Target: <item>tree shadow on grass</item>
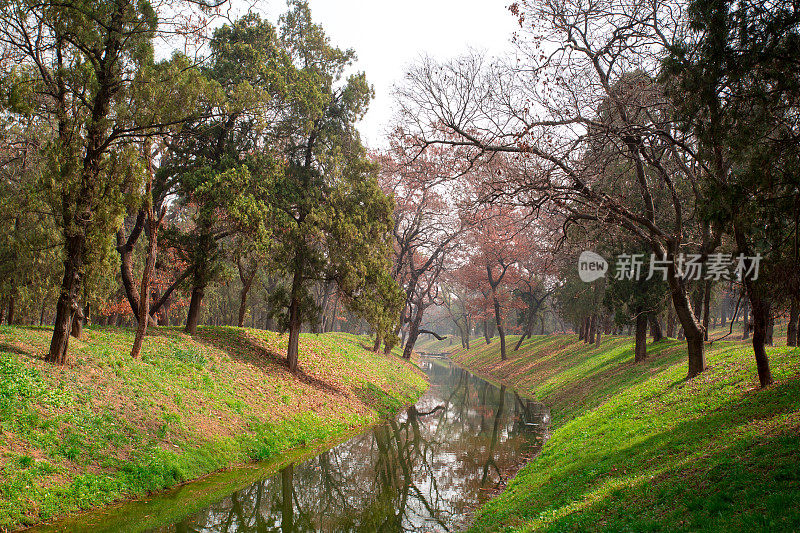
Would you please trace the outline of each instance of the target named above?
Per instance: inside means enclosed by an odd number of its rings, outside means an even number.
[[[799,416],[786,421],[778,417],[800,411],[800,376],[794,376],[770,388],[756,393],[740,393],[699,415],[625,446],[623,433],[614,440],[613,432],[627,429],[624,418],[617,429],[609,418],[595,437],[608,438],[607,449],[597,447],[592,435],[572,434],[564,438],[589,438],[585,455],[573,455],[565,468],[558,468],[566,459],[557,457],[554,464],[548,464],[549,457],[560,452],[554,450],[531,464],[510,486],[509,494],[489,504],[473,529],[540,519],[545,521],[536,528],[545,531],[612,531],[711,530],[715,531],[750,530],[796,531],[800,523],[800,475],[796,467],[800,454]],[[660,394],[668,394],[669,387]]]
[[[371,346],[369,346],[363,343],[358,343],[359,346],[365,350],[374,353],[379,353],[373,351]]]
[[[14,353],[14,354],[30,356],[34,356],[35,355],[31,352],[23,349],[17,346],[4,342],[0,342],[0,352]]]
[[[537,381],[542,381],[553,374],[560,374],[567,370],[575,367],[586,360],[587,355],[599,351],[605,352],[612,348],[617,349],[630,342],[630,338],[614,337],[604,337],[600,347],[587,344],[572,337],[559,336],[554,338],[545,335],[523,343],[518,357],[509,357],[509,362],[524,366],[519,369],[528,372],[534,369],[537,373]],[[601,366],[609,363],[604,362]]]
[[[633,361],[633,352],[625,347],[627,339],[621,339],[614,348],[616,353],[584,374],[580,379],[575,379],[560,386],[557,392],[548,395],[548,399],[554,411],[562,410],[559,417],[563,421],[578,415],[580,412],[568,412],[566,405],[579,406],[581,411],[592,409],[604,402],[610,396],[638,385],[650,379],[654,374],[658,374],[679,363],[686,358],[685,350],[681,349],[684,343],[680,341],[667,341],[648,346],[648,357],[645,361],[637,363]],[[563,362],[568,369],[571,363],[577,364],[586,359],[585,351],[577,351]],[[685,377],[672,385],[674,386],[685,381]],[[602,350],[608,350],[608,346],[603,346]]]
[[[651,345],[648,360],[643,363],[634,365],[631,338],[604,336],[601,346],[589,345],[575,338],[560,336],[535,336],[524,343],[519,352],[512,352],[503,368],[489,368],[518,381],[521,386],[535,393],[547,395],[549,403],[559,411],[567,405],[578,405],[586,397],[595,393],[612,392],[628,384],[649,378],[650,373],[642,374],[640,365],[654,367],[653,371],[658,371],[676,362],[657,357],[664,349],[680,344],[676,341]],[[595,361],[592,357],[598,352],[609,352],[608,356],[595,363],[593,368],[578,369],[588,361]],[[547,392],[539,389],[552,378],[556,378],[555,388],[557,392]],[[576,374],[575,378],[570,378],[571,373]],[[585,376],[578,380],[577,375]],[[501,364],[498,357],[497,365]]]
[[[382,389],[371,383],[366,383],[361,386],[354,389],[354,393],[361,403],[372,407],[377,410],[380,417],[385,418],[396,414],[404,405],[403,401],[387,393]]]
[[[268,348],[258,338],[248,334],[245,329],[232,327],[198,327],[197,334],[193,337],[196,342],[205,344],[228,353],[234,360],[257,367],[268,373],[282,374],[286,377],[296,379],[303,383],[319,390],[342,396],[346,395],[341,389],[306,372],[300,364],[294,374],[288,369],[284,355]]]

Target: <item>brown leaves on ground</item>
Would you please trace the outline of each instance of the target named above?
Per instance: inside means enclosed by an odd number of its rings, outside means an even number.
[[[129,459],[138,439],[153,442],[165,450],[173,451],[202,442],[251,433],[260,425],[277,423],[309,412],[324,420],[352,423],[376,418],[376,406],[367,404],[360,393],[367,382],[396,397],[405,397],[412,393],[408,379],[397,379],[416,372],[420,383],[424,380],[415,366],[393,355],[376,354],[361,347],[359,337],[337,334],[300,336],[300,367],[295,375],[285,366],[286,337],[267,331],[220,327],[200,328],[194,340],[175,328],[150,328],[140,359],[131,359],[128,355],[135,331],[110,327],[85,329],[81,340],[71,339],[69,364],[59,368],[42,360],[52,332],[42,328],[7,328],[0,332],[0,350],[14,354],[25,366],[38,370],[47,391],[56,391],[52,397],[31,398],[31,404],[42,419],[58,420],[58,432],[64,439],[75,419],[96,417],[119,437],[100,445],[96,453],[123,461]],[[0,464],[12,456],[27,455],[37,459],[43,453],[19,436],[5,432],[0,438]],[[89,463],[57,460],[60,479],[88,469]]]

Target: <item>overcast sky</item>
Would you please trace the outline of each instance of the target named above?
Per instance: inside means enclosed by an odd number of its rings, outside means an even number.
[[[309,0],[313,18],[322,25],[334,44],[342,48],[354,48],[358,56],[357,68],[366,72],[369,82],[374,86],[376,97],[360,127],[363,138],[368,146],[377,148],[392,117],[392,100],[390,92],[393,84],[401,79],[407,67],[424,53],[438,59],[446,59],[463,53],[471,47],[495,55],[509,48],[510,36],[516,28],[516,21],[506,8],[511,0]],[[273,18],[285,10],[285,2],[272,0],[266,9]]]

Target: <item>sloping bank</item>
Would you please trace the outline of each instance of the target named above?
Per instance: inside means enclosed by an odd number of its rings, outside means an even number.
[[[52,331],[45,328],[0,327],[0,531],[56,518],[70,512],[148,494],[235,464],[271,458],[291,448],[325,440],[336,440],[415,401],[428,386],[422,371],[399,357],[373,353],[362,346],[363,339],[347,334],[301,335],[301,372],[294,376],[281,364],[286,340],[275,333],[246,329],[219,327],[200,328],[195,339],[169,328],[153,328],[138,361],[128,356],[134,335],[129,330],[113,328],[87,328],[81,340],[71,340],[71,364],[60,369],[42,361]]]
[[[535,336],[501,363],[497,339],[488,346],[479,341],[471,350],[456,352],[452,357],[457,363],[538,398],[552,407],[554,430],[542,453],[512,479],[503,493],[477,511],[472,531],[800,531],[800,349],[776,348],[769,350],[776,385],[760,391],[750,345],[735,342],[715,343],[707,352],[708,371],[691,380],[686,380],[685,344],[668,339],[649,346],[649,360],[634,365],[631,338],[606,337],[599,348],[575,342],[575,336]]]

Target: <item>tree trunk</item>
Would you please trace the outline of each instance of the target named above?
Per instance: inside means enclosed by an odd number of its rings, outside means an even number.
[[[418,305],[417,308],[409,327],[408,337],[404,347],[403,356],[404,359],[410,359],[415,344],[419,334],[419,327],[421,323],[423,312]]]
[[[602,329],[599,322],[600,322],[598,318],[598,323],[596,331],[595,346],[598,347],[601,345],[601,337]]]
[[[298,259],[295,269],[293,277],[291,297],[289,309],[289,341],[287,351],[287,365],[292,372],[296,371],[298,365],[299,353],[299,337],[301,330],[302,323],[301,316],[301,292],[302,286],[303,264],[302,259]]]
[[[655,313],[648,313],[648,318],[650,327],[650,331],[652,336],[652,342],[656,342],[660,341],[663,337],[661,326],[659,322],[658,317]]]
[[[255,260],[251,261],[251,271],[247,273],[242,265],[241,257],[237,257],[237,264],[240,280],[242,284],[242,288],[240,292],[240,301],[237,325],[239,328],[243,327],[246,314],[248,296],[254,280],[257,274],[258,264]]]
[[[708,342],[709,336],[708,330],[709,328],[710,304],[712,283],[710,280],[706,280],[705,283],[703,297],[703,330],[704,340]]]
[[[768,321],[765,340],[765,343],[770,346],[774,346],[774,325],[775,319],[771,315]]]
[[[376,353],[378,353],[382,342],[382,337],[377,331],[375,336],[376,336],[372,351]]]
[[[457,325],[459,332],[460,342],[461,340],[462,349],[466,349],[466,344],[465,339],[466,339],[464,330],[461,326],[457,324]]]
[[[12,293],[8,300],[8,307],[7,320],[9,325],[12,325],[14,323],[15,315],[15,297]]]
[[[688,377],[692,378],[704,371],[706,367],[705,361],[703,327],[698,322],[690,306],[684,281],[676,276],[674,260],[669,262],[667,276],[674,308],[678,319],[681,324],[687,344],[688,360]]]
[[[83,323],[84,316],[79,307],[74,315],[73,320],[70,331],[71,336],[77,339],[81,339]]]
[[[337,293],[331,311],[330,318],[326,327],[326,332],[335,331],[335,327],[339,304],[339,293]],[[400,330],[399,326],[394,335],[398,335]]]
[[[794,347],[798,346],[798,328],[800,324],[800,303],[795,297],[791,303],[789,322],[787,326],[787,346]]]
[[[529,306],[528,312],[528,316],[525,329],[523,333],[520,337],[514,348],[514,351],[518,351],[521,345],[526,338],[531,336],[533,331],[534,323],[535,316],[533,306]]]
[[[675,327],[676,323],[674,310],[670,302],[668,306],[667,319],[667,326],[666,336],[669,338],[674,338],[675,334]]]
[[[148,225],[147,229],[148,243],[147,255],[141,281],[139,295],[139,313],[137,317],[138,324],[136,334],[131,352],[131,358],[138,358],[140,354],[148,323],[150,320],[150,303],[151,281],[154,272],[157,252],[157,240],[158,228],[161,222],[161,218],[156,219],[151,207],[151,211],[148,215]],[[150,193],[151,183],[148,186],[148,194]],[[196,318],[195,320],[195,331],[196,329]]]
[[[513,351],[518,351],[521,345],[525,339],[529,336],[527,331],[525,331],[520,337],[514,347]]]
[[[158,324],[162,326],[170,326],[170,313],[171,301],[167,300],[164,304],[159,312]]]
[[[406,314],[409,303],[408,297],[408,292],[406,298],[407,298],[406,303],[403,307],[400,314],[399,319],[395,327],[394,333],[395,337],[400,337],[400,346],[404,348],[405,342],[406,331],[404,328],[406,321]],[[391,352],[392,348],[389,343],[384,343],[384,354],[388,355]],[[339,293],[337,293],[333,308],[334,310],[334,317],[338,305],[339,297]]]
[[[758,374],[761,387],[765,387],[773,383],[768,357],[765,348],[770,310],[770,306],[756,295],[751,297],[751,304],[753,324],[753,332],[752,341]]]
[[[332,283],[325,283],[323,298],[320,307],[320,312],[319,316],[315,322],[314,331],[316,333],[324,332],[325,328],[325,319],[326,315],[325,311],[328,305],[333,289]]]
[[[745,340],[749,338],[750,331],[751,327],[750,320],[750,303],[748,298],[743,309],[742,314],[742,340]]]
[[[50,346],[46,361],[57,364],[65,364],[68,347],[70,331],[74,317],[79,308],[77,300],[81,282],[81,272],[83,265],[83,255],[85,243],[85,236],[80,233],[67,237],[65,245],[64,274],[62,279],[60,296],[57,301],[54,328]]]
[[[133,249],[143,228],[146,217],[144,210],[140,210],[130,236],[125,241],[124,234],[124,227],[117,231],[117,250],[120,256],[120,274],[125,294],[134,316],[139,317],[139,293],[134,289],[133,274]],[[159,300],[150,306],[150,313],[147,318],[152,326],[158,325],[153,315],[169,302],[170,296],[175,289],[188,275],[188,269],[167,289]]]
[[[506,348],[505,333],[502,321],[499,300],[493,287],[492,291],[494,312],[495,316],[495,321],[499,337],[500,337],[500,348],[501,360],[507,360]]]
[[[245,284],[244,284],[240,292],[240,303],[238,315],[238,320],[237,325],[239,328],[243,327],[246,314],[247,304],[248,295],[252,284],[252,278]]]
[[[145,216],[145,210],[140,208],[134,226],[129,237],[125,240],[125,233],[124,224],[117,232],[116,238],[117,242],[117,250],[120,256],[120,272],[123,288],[131,309],[135,316],[139,316],[139,296],[134,287],[133,276],[133,250],[144,226]]]
[[[597,318],[596,314],[592,314],[588,319],[588,333],[587,344],[594,344],[595,340],[596,330],[596,324]]]
[[[484,319],[483,323],[484,327],[484,334],[485,340],[487,345],[489,345],[491,341],[491,336],[490,338],[489,331],[488,320]]]
[[[249,287],[243,287],[240,292],[240,301],[239,310],[238,314],[237,327],[242,328],[244,325],[244,321],[246,316],[247,302]]]
[[[728,313],[729,301],[727,289],[721,303],[720,308],[720,326],[724,328],[727,323],[727,315]]]
[[[769,362],[765,347],[768,337],[769,322],[771,318],[771,303],[762,295],[760,286],[745,275],[742,280],[748,295],[753,323],[753,336],[752,340],[760,384],[762,388],[773,383]],[[738,252],[746,257],[753,257],[744,233],[734,222],[734,234],[737,245]]]
[[[196,334],[197,327],[199,319],[202,301],[204,295],[205,287],[204,285],[202,286],[195,286],[192,290],[190,303],[187,315],[187,320],[185,328],[185,332],[191,335]]]
[[[647,359],[647,339],[648,315],[649,314],[638,308],[635,323],[635,362],[641,362]]]

